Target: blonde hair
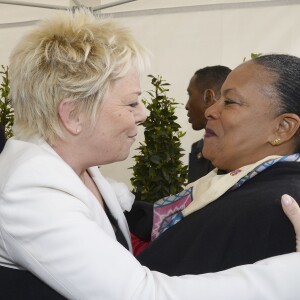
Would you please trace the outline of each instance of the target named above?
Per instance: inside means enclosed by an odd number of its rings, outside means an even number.
[[[11,56],[9,68],[11,95],[15,113],[14,134],[17,138],[26,139],[34,135],[38,135],[51,142],[56,135],[63,138],[58,119],[58,105],[63,99],[70,98],[74,100],[76,112],[84,112],[93,124],[96,114],[105,94],[113,81],[125,75],[133,65],[140,72],[148,61],[147,51],[138,43],[127,29],[119,25],[114,20],[97,18],[88,9],[81,9],[74,12],[60,12],[56,17],[43,21],[30,33],[24,37],[14,50]]]

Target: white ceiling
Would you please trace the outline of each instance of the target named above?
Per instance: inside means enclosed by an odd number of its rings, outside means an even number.
[[[6,5],[18,7],[18,6],[25,7],[35,7],[49,9],[60,9],[65,8],[65,9],[69,8],[73,6],[84,6],[94,8],[96,9],[101,7],[105,8],[108,7],[121,5],[125,3],[125,4],[129,2],[135,1],[137,0],[117,0],[113,1],[89,0],[72,0],[74,1],[67,0],[69,1],[63,0],[62,1],[56,0],[51,0],[53,1],[47,0],[34,1],[20,0],[2,0],[4,1],[0,1],[0,5]]]
[[[0,28],[11,26],[15,26],[15,24],[34,22],[37,20],[55,13],[55,8],[61,8],[65,9],[82,5],[94,9],[96,13],[104,13],[111,14],[115,13],[134,12],[152,10],[159,11],[165,9],[184,9],[195,7],[212,7],[221,5],[248,4],[258,4],[285,3],[297,0],[4,0],[0,0]]]
[[[150,9],[172,7],[188,6],[201,5],[224,4],[243,3],[266,2],[277,1],[275,0],[32,0],[34,1],[26,0],[0,0],[0,10],[4,9],[8,6],[13,6],[15,7],[24,5],[24,7],[42,7],[46,9],[57,8],[64,8],[81,5],[92,8],[99,9],[102,7],[106,9],[113,7],[118,10],[124,10],[141,9],[141,8],[145,9],[149,8]]]

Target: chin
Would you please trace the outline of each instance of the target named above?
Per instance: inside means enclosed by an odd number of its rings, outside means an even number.
[[[199,131],[203,129],[205,127],[197,125],[192,125],[192,129],[196,131]]]
[[[204,147],[202,150],[202,156],[206,159],[211,161],[211,157],[210,159],[209,155],[207,155],[207,150],[206,152]]]
[[[125,153],[124,153],[121,155],[120,156],[116,161],[122,161],[126,160],[129,156],[129,152]]]

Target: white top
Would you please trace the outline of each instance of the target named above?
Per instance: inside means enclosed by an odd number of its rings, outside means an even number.
[[[254,265],[238,267],[220,273],[195,276],[170,277],[157,272],[152,272],[139,264],[132,254],[116,241],[113,229],[103,209],[93,195],[85,186],[75,173],[56,153],[48,144],[41,140],[27,142],[10,139],[0,157],[0,264],[7,267],[27,269],[35,274],[53,288],[69,299],[106,300],[142,300],[155,299],[168,300],[197,299],[210,300],[215,299],[230,300],[234,299],[245,300],[249,299],[292,300],[299,298],[300,292],[300,254],[296,253],[266,260]],[[129,243],[130,239],[127,224],[113,188],[95,166],[89,170],[106,203]]]

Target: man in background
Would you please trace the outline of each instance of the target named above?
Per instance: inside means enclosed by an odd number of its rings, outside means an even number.
[[[213,104],[219,99],[221,87],[227,76],[231,71],[231,69],[225,66],[217,65],[215,66],[210,66],[197,70],[189,82],[187,90],[189,98],[185,107],[188,112],[187,115],[191,124],[193,129],[199,131],[205,128],[207,121],[204,114],[206,109]],[[192,144],[191,151],[189,155],[189,159],[188,182],[192,182],[209,173],[214,167],[209,160],[205,159],[202,155],[203,141],[203,137],[200,140]]]
[[[0,124],[0,153],[1,153],[5,145],[6,141],[5,132],[5,128],[4,126]]]

